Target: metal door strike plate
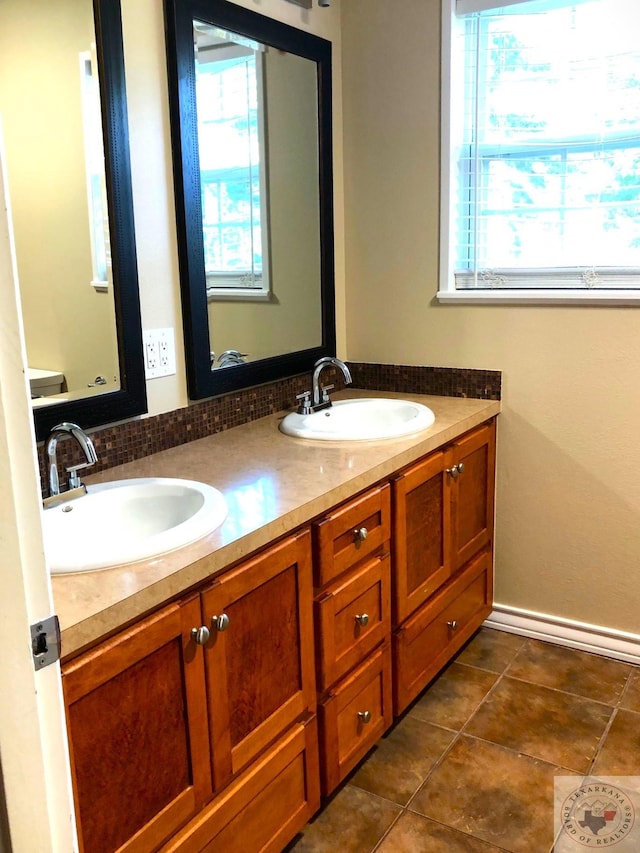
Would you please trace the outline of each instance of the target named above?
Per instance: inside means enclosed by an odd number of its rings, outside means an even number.
[[[32,652],[35,670],[39,670],[60,659],[61,643],[59,621],[55,614],[30,626]]]

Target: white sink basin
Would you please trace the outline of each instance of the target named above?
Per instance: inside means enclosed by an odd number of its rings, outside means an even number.
[[[381,398],[360,398],[335,401],[331,407],[305,415],[290,413],[281,421],[280,428],[285,434],[301,438],[320,440],[372,440],[396,438],[409,435],[428,428],[433,424],[435,417],[431,409],[419,403],[399,399]]]
[[[43,513],[43,526],[45,553],[51,573],[72,573],[110,567],[152,558],[188,544],[210,533],[222,524],[227,513],[224,497],[216,488],[195,481],[167,478],[144,478],[109,482],[87,486],[87,495],[46,508]]]

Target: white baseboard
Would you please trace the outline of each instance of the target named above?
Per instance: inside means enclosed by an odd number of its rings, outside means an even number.
[[[496,603],[490,616],[485,620],[484,626],[593,653],[640,665],[640,635],[632,634],[534,612],[506,606]]]

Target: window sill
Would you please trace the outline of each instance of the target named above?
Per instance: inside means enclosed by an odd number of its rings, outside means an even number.
[[[571,305],[594,306],[640,305],[640,290],[584,290],[580,289],[550,290],[509,290],[479,290],[437,291],[437,301],[443,304],[479,304],[490,305],[494,304],[529,305]]]

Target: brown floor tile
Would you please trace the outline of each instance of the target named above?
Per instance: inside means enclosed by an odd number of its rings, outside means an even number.
[[[370,853],[380,840],[401,811],[400,807],[380,799],[360,789],[347,785],[336,795],[311,823],[306,825],[301,835],[285,849],[297,853],[334,853],[338,850],[342,853]]]
[[[375,853],[445,853],[501,853],[501,849],[451,829],[421,816],[410,813],[405,813],[392,828]]]
[[[525,642],[525,638],[506,632],[482,627],[480,630],[465,648],[458,655],[455,661],[501,674],[513,659]]]
[[[617,704],[632,669],[631,665],[574,649],[529,639],[516,656],[506,672],[509,676],[613,705]]]
[[[623,695],[621,706],[626,709],[640,712],[640,668],[633,666],[626,690]]]
[[[504,677],[478,710],[465,732],[566,768],[579,773],[587,773],[599,742],[613,710],[605,705],[540,686]]]
[[[547,853],[553,842],[554,775],[561,771],[553,765],[462,734],[439,767],[435,770],[410,804],[410,810],[438,820],[446,820],[448,825],[513,853]]]
[[[406,716],[380,741],[370,756],[351,778],[350,783],[369,792],[402,805],[406,805],[411,797],[421,785],[429,772],[451,743],[455,735],[451,732],[414,718]]]
[[[498,675],[453,662],[422,695],[414,704],[409,711],[410,716],[458,731],[464,726],[497,679]]]
[[[640,714],[627,710],[618,710],[594,764],[591,775],[624,776],[640,776]]]

